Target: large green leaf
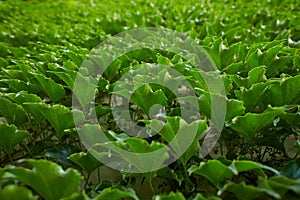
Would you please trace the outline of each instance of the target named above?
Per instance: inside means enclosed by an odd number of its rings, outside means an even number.
[[[229,177],[233,175],[238,175],[238,173],[250,170],[257,170],[266,169],[271,171],[276,174],[280,174],[276,170],[270,167],[261,164],[256,162],[245,160],[236,160],[232,161],[230,165],[227,166],[220,161],[218,160],[210,160],[206,162],[201,162],[199,166],[194,166],[196,165],[191,166],[188,170],[190,174],[197,174],[206,177],[213,185],[217,187],[221,186],[222,182]]]
[[[0,114],[4,117],[5,117],[7,121],[11,124],[14,124],[18,126],[28,121],[27,115],[25,111],[22,106],[12,102],[9,100],[5,98],[0,97]]]
[[[228,99],[226,100],[227,104],[226,112],[226,116],[225,120],[227,121],[231,121],[234,117],[242,115],[245,113],[245,108],[242,101],[241,101],[234,99]]]
[[[214,186],[218,187],[222,181],[229,177],[229,176],[233,175],[233,172],[228,167],[217,160],[210,160],[207,162],[202,162],[201,161],[200,166],[194,166],[190,167],[188,171],[189,171],[190,174],[197,174],[206,177]]]
[[[7,186],[1,190],[0,191],[0,199],[3,200],[15,200],[19,199],[26,200],[37,200],[38,198],[37,196],[33,196],[32,191],[28,189],[25,187],[14,185],[9,185]]]
[[[300,97],[299,99],[300,93],[300,87],[299,89],[300,81],[300,75],[298,75],[294,77],[285,77],[281,78],[280,82],[277,82],[269,87],[268,93],[266,95],[264,99],[265,102],[273,106],[293,105],[298,104],[300,103]]]
[[[240,91],[236,90],[235,93],[236,97],[244,102],[244,105],[246,109],[246,111],[251,112],[255,109],[256,106],[262,102],[266,95],[268,91],[268,89],[273,82],[271,81],[267,81],[269,82],[262,83],[258,83],[253,85],[248,89],[242,87]],[[267,105],[270,103],[269,101]]]
[[[46,200],[56,200],[65,197],[69,196],[76,192],[79,192],[79,185],[82,178],[80,174],[74,169],[69,169],[65,171],[58,165],[52,162],[45,160],[37,160],[29,159],[25,161],[33,166],[33,169],[28,169],[20,167],[12,167],[7,169],[10,173],[14,174],[19,181],[29,186],[38,193]]]
[[[146,140],[139,138],[131,138],[126,138],[125,141],[117,141],[109,142],[101,144],[101,143],[95,145],[95,147],[100,146],[105,147],[109,149],[108,151],[114,152],[111,154],[113,155],[115,151],[116,153],[120,155],[120,158],[124,159],[125,162],[134,167],[140,171],[150,171],[159,167],[163,165],[163,164],[169,157],[168,151],[169,149],[162,143],[157,142],[153,141],[149,144]],[[105,152],[102,148],[101,152],[98,152],[101,159],[101,153]],[[114,156],[109,156],[113,161]],[[143,156],[147,156],[146,161]],[[120,148],[126,151],[120,151]],[[126,152],[129,151],[130,154]],[[159,153],[159,157],[157,156]]]
[[[226,99],[226,115],[225,120],[227,121],[231,121],[234,117],[242,115],[245,113],[245,108],[242,101],[240,101],[236,99]],[[219,96],[205,92],[199,96],[198,100],[200,111],[201,112],[205,115],[210,118],[211,116],[212,108],[213,110],[211,103],[211,97],[216,98]]]
[[[57,102],[58,101],[66,96],[65,90],[64,90],[63,86],[57,83],[51,79],[44,76],[40,74],[35,73],[31,73],[36,79],[38,82],[37,86],[40,87],[43,92],[48,95],[53,102]]]
[[[255,134],[262,130],[262,129],[273,125],[273,120],[278,116],[285,112],[280,108],[270,108],[264,112],[259,114],[255,113],[248,113],[244,116],[239,116],[233,119],[233,123],[229,126],[236,131],[238,133],[252,140],[255,136]]]
[[[152,120],[148,123],[148,127],[149,127],[160,134],[164,140],[166,140],[171,146],[173,150],[177,155],[181,154],[180,160],[185,166],[189,159],[200,149],[198,141],[200,136],[207,127],[206,122],[202,120],[193,122],[189,124],[179,117],[167,117],[167,122],[165,126],[162,122],[158,120]]]
[[[154,92],[151,87],[147,84],[136,89],[132,95],[130,99],[130,100],[141,108],[149,117],[150,109],[154,104],[159,104],[163,106],[165,106],[167,102],[167,99],[163,92],[160,90],[158,90]]]
[[[192,143],[182,155],[181,154],[180,160],[184,166],[186,166],[189,160],[199,152],[200,148],[199,139],[202,134],[207,128],[207,126],[206,121],[200,121],[194,124],[198,124],[198,129],[194,139]],[[180,129],[185,131],[190,132],[189,126],[183,126],[185,127],[180,127]]]
[[[66,84],[68,88],[72,90],[77,73],[78,72],[76,72],[72,70],[67,70],[63,71],[49,71],[49,73],[55,74],[57,76]]]
[[[42,114],[41,113],[39,108],[41,107],[35,106],[30,105],[33,103],[39,103],[37,102],[26,102],[22,104],[23,107],[27,112],[28,113],[32,116],[37,123],[41,123],[41,121],[45,119],[45,116]],[[44,103],[39,102],[42,104]]]
[[[75,98],[84,109],[89,103],[90,102],[94,100],[95,96],[96,89],[97,85],[96,79],[95,79],[91,77],[84,77],[81,73],[77,73],[76,77],[72,90],[72,91],[74,95],[73,100],[74,102]]]
[[[265,81],[266,80],[265,73],[265,66],[258,66],[260,67],[255,67],[255,68],[249,71],[248,76],[247,78],[243,78],[238,75],[231,75],[230,77],[238,87],[242,87],[242,86],[248,89],[254,84]]]
[[[16,102],[16,103],[21,104],[27,102],[40,102],[42,101],[40,97],[34,94],[29,93],[25,91],[21,91],[17,93],[11,93],[5,94],[10,100]]]
[[[34,84],[30,82],[26,82],[21,80],[15,79],[1,79],[0,82],[4,83],[8,85],[10,93],[11,92],[17,92],[15,93],[22,91],[27,91],[31,93],[38,94],[38,95],[41,94],[41,91],[39,87]]]
[[[52,106],[47,104],[41,103],[24,103],[25,106],[30,108],[36,111],[39,111],[41,115],[43,115],[50,123],[54,128],[58,136],[58,137],[62,137],[65,133],[64,134],[64,130],[75,127],[74,126],[73,112],[77,112],[79,117],[78,120],[82,119],[84,118],[83,114],[79,111],[72,111],[68,108],[62,105],[58,105],[56,104]]]
[[[13,150],[15,146],[23,141],[23,139],[29,135],[30,134],[26,131],[17,130],[15,126],[13,125],[9,125],[5,123],[0,122],[0,146],[8,153],[9,153]]]

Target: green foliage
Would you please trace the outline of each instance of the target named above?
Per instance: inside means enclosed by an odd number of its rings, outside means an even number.
[[[82,177],[78,172],[73,169],[69,169],[66,171],[62,170],[62,168],[55,163],[44,160],[34,160],[30,159],[25,161],[34,167],[32,169],[28,169],[21,167],[16,167],[8,168],[7,171],[15,175],[18,180],[34,189],[37,192],[44,198],[48,200],[52,200],[70,196],[74,193],[79,192],[79,184]]]
[[[45,1],[37,0],[21,1],[7,0],[0,3],[0,199],[140,199],[189,199],[193,200],[218,199],[299,199],[300,193],[299,129],[300,125],[300,32],[299,1],[278,0],[266,1],[189,1],[169,0],[104,2],[100,0],[88,1],[69,0],[65,1]],[[198,152],[206,149],[202,142],[211,130],[212,120],[212,101],[219,98],[219,94],[210,91],[206,79],[214,80],[215,73],[199,72],[193,64],[193,60],[184,59],[182,55],[162,49],[139,49],[118,57],[111,63],[105,63],[106,59],[114,57],[114,50],[107,44],[107,52],[95,52],[89,55],[97,45],[114,35],[126,30],[143,27],[163,27],[187,34],[204,48],[220,72],[220,77],[224,84],[224,95],[226,110],[225,122],[220,138],[208,138],[210,142],[218,141],[216,147],[203,159]],[[108,147],[138,154],[153,152],[163,148],[168,149],[149,164],[136,155],[136,166],[151,168],[168,161],[184,148],[181,143],[191,143],[177,160],[160,170],[141,174],[128,173],[121,163],[114,163],[120,166],[120,171],[115,173],[119,180],[105,180],[105,167],[98,159],[114,157],[116,152],[105,151]],[[176,97],[173,89],[181,86],[181,79],[187,80],[197,97],[184,96]],[[119,96],[130,102],[125,109],[114,102],[113,96]],[[124,129],[118,121],[127,113],[132,123]],[[149,71],[147,63],[167,66],[179,74],[153,67]],[[85,145],[80,142],[80,133],[88,133]],[[136,135],[130,135],[133,124],[139,126]],[[128,72],[133,78],[128,82],[121,80]],[[154,83],[158,80],[167,83],[171,89]],[[183,110],[193,118],[183,117]],[[151,190],[150,194],[144,198],[143,193]],[[115,44],[123,44],[117,38]],[[98,120],[90,121],[96,115]],[[164,182],[156,184],[157,179]],[[105,64],[110,65],[103,71]],[[136,184],[145,189],[136,188]],[[145,41],[153,39],[144,37]]]

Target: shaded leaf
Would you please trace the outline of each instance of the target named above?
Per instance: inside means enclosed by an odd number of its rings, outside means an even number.
[[[81,153],[74,153],[67,158],[79,166],[89,174],[102,165],[98,160],[89,153],[79,152]]]
[[[11,124],[14,124],[18,126],[28,121],[27,115],[25,111],[22,106],[12,102],[9,100],[5,98],[0,97],[0,114],[4,117],[5,117],[7,121]]]
[[[10,125],[0,122],[0,146],[8,153],[9,153],[13,150],[15,146],[23,141],[23,139],[29,135],[30,134],[26,131],[17,130],[15,126],[14,125]]]

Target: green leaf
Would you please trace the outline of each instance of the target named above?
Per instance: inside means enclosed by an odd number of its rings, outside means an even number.
[[[171,66],[172,63],[169,58],[166,57],[159,54],[156,55],[157,59],[157,63],[163,65],[167,66]]]
[[[57,134],[60,138],[64,136],[65,135],[64,130],[66,129],[73,128],[74,126],[74,122],[73,115],[72,111],[68,108],[62,105],[57,105],[57,104],[52,106],[47,104],[41,103],[24,103],[24,105],[36,111],[38,110],[50,123],[54,128]],[[79,121],[84,118],[83,114],[79,110],[78,112],[78,119]]]
[[[247,65],[252,69],[253,68],[257,67],[259,65],[258,61],[258,57],[260,50],[256,49],[253,51],[249,51],[247,56],[245,60]]]
[[[95,197],[94,200],[119,200],[125,198],[130,198],[136,200],[140,199],[136,196],[136,195],[134,191],[131,189],[127,189],[123,191],[120,190],[115,188],[105,188],[101,193],[101,194]]]
[[[185,198],[183,194],[179,192],[176,193],[172,192],[170,194],[166,195],[157,195],[152,199],[157,200],[185,200]]]
[[[165,106],[167,103],[167,99],[163,92],[160,90],[158,90],[154,92],[149,84],[146,84],[141,86],[135,90],[131,97],[123,94],[122,91],[116,91],[115,93],[117,94],[125,97],[128,98],[130,97],[130,100],[137,105],[150,117],[149,115],[150,109],[153,105],[158,104]]]
[[[222,181],[234,174],[233,173],[228,167],[217,160],[210,160],[207,162],[202,162],[201,161],[200,166],[194,166],[194,165],[188,169],[189,173],[192,174],[197,174],[206,177],[215,187],[219,187]]]
[[[300,81],[300,75],[298,75],[294,77],[289,77],[287,78],[283,77],[280,81],[275,83],[270,86],[269,90],[264,99],[265,102],[270,104],[273,106],[279,106],[288,105],[299,104],[300,102],[300,97],[299,99],[300,93],[300,87],[299,89]]]
[[[206,47],[205,49],[214,62],[215,64],[218,68],[219,70],[221,67],[221,63],[220,52],[221,48],[220,48],[223,44],[222,38],[218,38],[218,39],[214,41],[214,42],[210,48]]]
[[[269,186],[281,196],[284,196],[289,190],[294,192],[298,195],[300,195],[300,185],[299,181],[294,180],[283,176],[275,176],[268,179],[263,180],[260,178],[258,182],[258,183],[260,187]]]
[[[207,197],[207,198],[202,195],[201,193],[197,193],[197,195],[193,198],[190,200],[221,200],[221,198],[215,196],[211,196]]]
[[[64,90],[63,86],[57,83],[50,78],[48,78],[40,74],[35,73],[31,73],[36,79],[38,81],[38,85],[44,93],[48,95],[53,102],[57,102],[58,101],[66,96],[65,90]]]
[[[94,101],[97,84],[95,83],[95,79],[91,77],[85,77],[79,73],[77,73],[73,88],[72,89],[74,95],[73,100],[73,102],[76,96],[76,100],[79,101],[80,105],[84,108],[88,105],[90,101]]]
[[[22,142],[24,138],[28,136],[30,134],[26,131],[23,131],[17,130],[15,126],[14,125],[10,125],[0,122],[0,146],[8,153],[9,153],[13,150],[16,145]]]
[[[3,200],[15,200],[19,199],[26,200],[37,200],[38,198],[37,196],[33,196],[32,191],[24,187],[15,185],[9,185],[7,186],[1,190],[0,191],[0,199]]]
[[[197,174],[206,177],[215,187],[219,187],[222,182],[223,181],[229,177],[233,175],[238,175],[238,173],[245,171],[251,170],[262,169],[266,169],[271,171],[275,173],[275,174],[279,174],[280,173],[276,170],[270,167],[252,161],[244,160],[236,160],[232,161],[230,165],[228,166],[222,163],[221,161],[217,160],[210,160],[206,162],[201,162],[199,166],[192,165],[188,170],[190,175],[191,174]]]
[[[160,90],[153,92],[150,86],[149,85],[145,85],[143,86],[142,86],[135,91],[131,97],[132,102],[136,104],[140,107],[141,107],[144,112],[149,116],[150,112],[150,108],[155,104],[159,104],[163,106],[165,106],[167,103],[167,99],[163,92]]]
[[[75,153],[68,157],[69,161],[70,160],[79,166],[89,174],[93,172],[95,169],[99,168],[102,164],[94,157],[89,153],[79,152],[81,153]]]
[[[113,60],[115,61],[106,68],[104,73],[107,78],[107,80],[111,81],[117,74],[118,76],[118,72],[121,67],[122,61],[118,59],[117,60]]]
[[[230,182],[223,187],[222,191],[226,191],[231,192],[237,196],[240,199],[248,200],[257,199],[264,193],[263,190],[262,190],[251,185],[246,185],[244,182],[237,184]]]
[[[28,121],[27,115],[25,111],[22,106],[12,102],[6,98],[0,97],[0,113],[2,116],[6,118],[6,119],[10,124],[14,124],[18,126]]]
[[[229,126],[233,129],[238,133],[245,136],[249,139],[254,139],[256,133],[262,130],[262,129],[270,126],[273,125],[273,120],[278,116],[283,113],[284,113],[282,109],[280,108],[270,108],[264,112],[259,114],[255,113],[248,113],[244,116],[239,116],[233,119],[232,124]]]
[[[236,175],[240,172],[251,170],[258,169],[266,169],[270,171],[271,171],[277,175],[280,173],[275,169],[271,167],[264,165],[260,163],[255,162],[248,160],[233,160],[229,167],[233,172]]]
[[[33,84],[29,82],[25,82],[21,80],[13,79],[2,79],[0,82],[7,84],[9,86],[9,90],[10,92],[14,92],[16,93],[22,91],[27,91],[31,93],[38,94],[38,96],[41,92],[40,88]]]
[[[207,126],[206,121],[199,121],[198,124],[198,130],[192,143],[185,152],[181,155],[180,160],[184,166],[186,166],[188,162],[193,156],[199,152],[200,148],[199,141],[200,137],[202,134],[207,128]],[[189,132],[189,127],[180,127],[181,130],[185,130],[185,131]]]
[[[68,88],[72,90],[77,73],[77,72],[70,70],[66,70],[62,72],[60,71],[49,71],[49,73],[54,74],[62,80],[68,87]]]
[[[242,86],[248,89],[253,85],[257,83],[262,82],[266,80],[265,73],[266,71],[265,66],[258,66],[249,71],[248,76],[247,78],[243,78],[237,75],[231,75],[231,78],[235,83],[238,87],[242,87]]]
[[[38,106],[33,106],[30,104],[35,103],[39,103],[37,102],[26,102],[22,104],[23,107],[27,112],[28,113],[32,116],[37,123],[41,123],[41,121],[45,119],[45,116],[42,114],[41,113]],[[42,102],[41,104],[43,104]]]
[[[283,47],[281,46],[283,45],[277,45],[275,46],[274,46],[270,48],[266,51],[263,52],[261,56],[262,56],[262,60],[261,64],[265,65],[269,65],[272,61],[276,59],[276,56]]]
[[[168,149],[163,143],[161,143],[153,141],[149,144],[146,140],[140,138],[136,138],[132,137],[133,138],[126,138],[125,141],[115,141],[107,143],[102,144],[98,144],[96,145],[106,147],[110,149],[114,152],[117,152],[124,160],[128,161],[130,165],[131,165],[139,170],[144,171],[144,169],[155,169],[159,166],[160,166],[169,158]],[[119,147],[120,148],[133,153],[131,155],[124,153],[121,151],[119,151]],[[148,157],[146,161],[140,156],[144,154],[148,156]],[[157,153],[155,154],[147,154],[152,152],[156,152],[160,153],[160,157],[157,157]],[[151,158],[152,158],[151,162],[149,162]]]
[[[278,181],[274,181],[274,182],[270,179],[265,179],[261,177],[258,177],[258,188],[262,190],[268,194],[269,195],[276,199],[280,199],[289,189],[288,186],[284,185],[285,184],[275,183]],[[277,178],[281,179],[281,177],[277,177]]]
[[[250,87],[249,89],[241,88],[241,91],[235,91],[235,94],[238,99],[243,101],[246,109],[246,111],[251,112],[255,109],[256,106],[262,102],[266,95],[271,84],[275,83],[271,81],[267,81],[269,82],[255,84]]]
[[[222,68],[226,67],[231,64],[234,60],[234,56],[239,52],[239,49],[241,44],[240,43],[236,43],[232,45],[227,48],[226,46],[222,45],[221,51],[220,53]]]
[[[206,122],[202,120],[196,121],[189,124],[179,117],[167,117],[167,122],[165,126],[161,121],[157,120],[150,120],[150,122],[146,125],[155,131],[159,133],[162,137],[164,139],[172,146],[172,149],[176,155],[181,155],[180,160],[184,166],[193,155],[199,150],[199,145],[198,140],[201,135],[207,127]]]
[[[38,160],[28,159],[25,161],[33,166],[33,169],[28,169],[20,167],[12,167],[7,169],[10,173],[14,174],[19,181],[29,186],[38,193],[46,200],[56,200],[65,197],[69,196],[76,192],[79,192],[79,185],[82,178],[80,174],[75,170],[70,168],[65,171],[58,165],[52,162],[45,160]]]
[[[9,99],[12,101],[17,102],[15,103],[21,104],[27,102],[40,102],[42,101],[40,97],[34,94],[31,94],[26,91],[21,91],[17,93],[11,93],[5,94],[8,98]]]
[[[226,117],[225,120],[227,121],[231,121],[234,117],[242,115],[245,113],[245,107],[243,106],[243,102],[235,99],[227,99]]]

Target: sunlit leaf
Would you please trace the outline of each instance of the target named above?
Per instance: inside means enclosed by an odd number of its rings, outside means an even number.
[[[25,161],[34,167],[32,169],[28,169],[20,167],[14,167],[7,169],[10,173],[14,174],[19,181],[29,186],[38,193],[44,198],[48,200],[56,200],[65,197],[69,196],[76,192],[79,192],[79,185],[82,178],[80,174],[74,169],[69,169],[65,171],[58,165],[52,162],[45,160],[37,160],[29,159]]]

